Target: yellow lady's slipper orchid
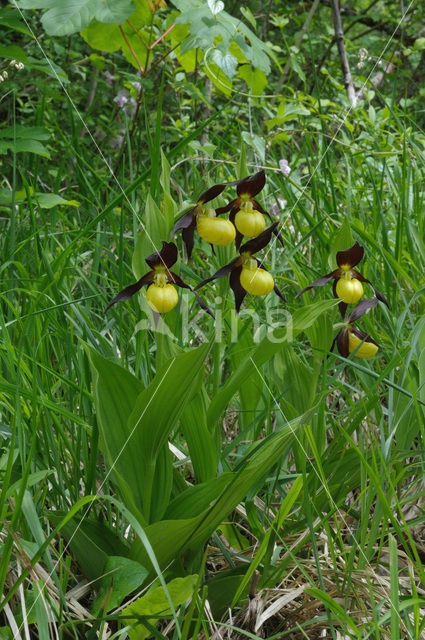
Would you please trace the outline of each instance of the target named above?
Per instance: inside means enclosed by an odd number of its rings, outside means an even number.
[[[234,293],[236,311],[239,312],[240,307],[247,292],[253,295],[266,295],[273,290],[283,300],[285,300],[281,292],[275,284],[272,276],[264,268],[260,261],[252,257],[252,255],[264,248],[269,242],[278,222],[276,222],[255,238],[245,243],[240,249],[240,255],[229,263],[217,271],[214,275],[198,284],[194,291],[215,279],[230,275],[230,285]]]
[[[357,357],[369,359],[375,356],[379,348],[377,344],[373,341],[371,341],[370,337],[365,335],[364,341],[357,336],[351,329],[348,333],[349,342],[348,349],[350,354],[354,352]]]
[[[346,358],[352,353],[357,357],[370,359],[374,357],[379,349],[379,345],[367,334],[356,327],[353,323],[357,320],[378,303],[378,297],[370,299],[366,299],[358,304],[344,321],[345,325],[340,331],[335,339],[331,349],[332,350],[336,342],[339,353]]]
[[[257,236],[265,229],[266,223],[264,216],[262,213],[254,209],[251,201],[247,201],[241,205],[241,209],[235,214],[235,225],[238,231],[244,236],[249,238],[253,238]]]
[[[264,231],[266,225],[265,216],[272,220],[272,216],[260,204],[254,197],[265,187],[265,172],[262,170],[254,174],[236,182],[237,197],[225,206],[216,209],[217,216],[230,211],[229,220],[235,224],[237,230],[236,239],[236,245],[239,249],[243,236],[254,238]],[[283,239],[276,225],[273,232],[283,245]]]
[[[178,304],[178,292],[172,284],[158,285],[154,283],[148,287],[146,294],[146,299],[150,307],[155,311],[159,313],[165,313],[173,309]]]
[[[213,208],[205,206],[206,204],[221,194],[227,185],[233,185],[237,182],[228,182],[214,185],[202,193],[198,199],[194,207],[184,214],[176,223],[172,231],[173,236],[178,230],[182,229],[182,237],[186,246],[188,257],[191,257],[194,244],[194,232],[196,227],[201,237],[212,244],[222,246],[226,246],[235,240],[236,232],[227,222],[223,225],[221,219],[216,219],[216,213]]]
[[[271,274],[264,269],[256,267],[255,269],[242,267],[240,278],[240,283],[247,293],[252,295],[265,296],[273,290],[274,286],[274,280]]]
[[[332,272],[320,277],[311,284],[300,291],[296,296],[296,298],[313,287],[322,287],[332,280],[334,280],[334,284],[333,291],[335,296],[342,299],[340,305],[341,314],[344,318],[346,312],[347,304],[357,303],[363,294],[363,287],[361,283],[366,283],[371,285],[375,293],[376,298],[384,303],[389,307],[388,303],[384,295],[376,289],[373,284],[354,268],[361,260],[364,254],[364,248],[356,242],[353,246],[346,250],[337,252],[336,257],[338,268]]]
[[[178,294],[174,285],[193,291],[191,287],[184,282],[179,276],[169,269],[177,260],[178,254],[176,245],[171,242],[162,242],[162,249],[148,256],[145,260],[151,270],[136,282],[128,286],[118,293],[115,297],[108,305],[105,311],[118,302],[127,300],[140,290],[145,285],[150,285],[147,290],[146,298],[149,305],[156,313],[165,313],[171,310],[177,305],[178,299]],[[213,313],[202,300],[196,292],[195,294],[196,298],[201,307],[214,317]]]
[[[363,295],[364,291],[362,283],[356,278],[352,278],[351,274],[348,271],[344,276],[338,279],[335,289],[337,297],[341,298],[344,303],[349,304],[354,304],[358,302]]]
[[[232,222],[212,216],[202,214],[197,217],[197,230],[201,238],[213,245],[223,246],[227,246],[235,240],[236,234],[236,230]]]

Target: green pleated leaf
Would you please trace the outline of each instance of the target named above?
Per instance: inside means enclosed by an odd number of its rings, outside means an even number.
[[[168,240],[169,232],[165,217],[154,201],[151,195],[148,194],[144,213],[142,217],[143,228],[137,238],[132,260],[132,268],[137,280],[149,269],[146,264],[145,258],[151,254],[160,250],[162,245],[162,241]]]
[[[166,504],[170,494],[170,486],[161,486],[158,482],[154,482],[159,451],[167,445],[167,439],[191,398],[202,382],[204,363],[210,349],[210,343],[205,344],[189,352],[180,354],[167,361],[157,373],[151,383],[138,397],[128,421],[128,430],[134,433],[130,454],[136,462],[139,470],[138,496],[137,503],[148,522],[154,513],[159,517],[157,503]],[[144,482],[139,482],[141,476]],[[163,464],[165,458],[161,457]]]
[[[186,554],[190,556],[199,552],[207,540],[217,527],[231,512],[246,495],[249,491],[278,461],[286,449],[292,444],[295,433],[299,426],[299,422],[288,425],[259,443],[255,443],[241,464],[238,472],[234,473],[220,494],[212,503],[207,510],[192,518],[165,520],[152,524],[145,528],[145,533],[149,540],[159,565],[163,568],[180,556]],[[148,553],[140,540],[136,540],[132,548],[130,556],[148,568],[152,569]],[[204,497],[210,491],[214,490],[212,481],[204,488],[197,491],[205,490]],[[202,494],[194,491],[193,496],[193,509],[196,510],[196,499]],[[186,501],[184,511],[188,514],[190,506]],[[177,511],[175,506],[170,511]],[[187,496],[179,499],[185,500]]]
[[[208,412],[208,424],[210,429],[215,424],[228,405],[231,399],[251,375],[254,370],[261,369],[262,365],[273,357],[287,342],[291,342],[297,335],[312,325],[319,315],[327,311],[338,303],[338,299],[322,300],[296,310],[287,326],[273,331],[273,341],[267,336],[256,346],[251,349],[238,367],[230,376],[212,400]]]
[[[140,466],[137,457],[133,455],[134,439],[128,426],[128,420],[143,386],[141,382],[125,369],[101,356],[95,349],[83,344],[90,361],[93,381],[93,392],[99,431],[99,446],[113,472],[126,505],[133,513],[137,513],[141,500]]]
[[[219,476],[211,479],[205,482],[188,488],[177,496],[169,505],[164,516],[164,520],[179,520],[196,517],[207,510],[218,498],[234,477],[235,473],[227,472]]]
[[[122,612],[124,616],[135,616],[126,620],[126,624],[130,624],[134,626],[128,632],[130,640],[142,640],[152,636],[151,632],[142,622],[137,620],[138,617],[146,617],[151,625],[155,625],[158,619],[171,614],[171,611],[168,598],[163,587],[161,586],[139,598],[127,607]],[[170,597],[175,608],[187,601],[193,594],[196,587],[198,575],[190,575],[183,578],[180,577],[170,581],[167,585],[168,597]]]
[[[328,261],[330,269],[334,270],[337,266],[336,259],[336,253],[347,249],[353,246],[354,242],[348,217],[345,217],[341,226],[335,236],[332,243]]]
[[[217,459],[215,442],[213,437],[207,426],[207,399],[205,390],[201,389],[192,399],[190,403],[186,406],[181,418],[181,428],[186,440],[196,479],[201,483],[215,476],[217,468]]]
[[[306,366],[295,352],[291,345],[288,345],[276,354],[273,359],[273,370],[275,381],[281,389],[285,391],[283,399],[285,405],[290,404],[295,410],[293,415],[286,414],[289,419],[292,419],[308,410],[311,405],[311,401],[315,399],[315,396],[312,397],[312,389],[314,381],[313,375],[310,369]]]
[[[240,410],[239,421],[244,431],[255,419],[258,414],[261,414],[262,408],[260,404],[264,383],[262,375],[262,370],[258,371],[253,367],[249,376],[239,388],[239,394]],[[230,358],[232,365],[232,370],[236,370],[245,359],[247,353],[252,350],[255,346],[252,329],[252,321],[243,320],[239,318],[238,340],[232,347]],[[249,440],[250,434],[246,433],[244,437]]]

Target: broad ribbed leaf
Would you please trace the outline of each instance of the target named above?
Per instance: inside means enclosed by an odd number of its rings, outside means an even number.
[[[183,554],[199,551],[212,533],[246,495],[251,488],[278,462],[283,453],[292,443],[295,432],[299,426],[298,422],[289,425],[259,443],[255,443],[251,451],[240,466],[240,470],[234,474],[220,495],[207,510],[192,518],[167,520],[158,522],[146,527],[145,532],[153,548],[157,561],[162,568]],[[131,551],[131,557],[147,567],[151,567],[149,556],[140,540],[136,540]],[[195,491],[193,497],[195,502],[197,496]]]
[[[324,300],[301,308],[296,311],[287,326],[273,331],[273,341],[267,335],[257,346],[252,348],[243,361],[227,380],[212,400],[208,412],[208,424],[210,428],[214,425],[226,408],[232,397],[252,374],[253,369],[259,368],[279,351],[286,342],[291,341],[296,335],[312,325],[319,315],[337,304],[339,300]]]
[[[127,507],[139,516],[136,505],[141,505],[141,489],[139,461],[133,450],[134,440],[128,425],[128,420],[138,397],[143,388],[142,383],[129,372],[115,363],[106,359],[88,345],[84,345],[85,349],[90,361],[93,381],[93,392],[100,437],[99,442],[100,448],[113,472],[118,482],[122,495]]]
[[[183,578],[180,577],[170,581],[167,585],[168,597],[162,585],[137,599],[123,610],[123,615],[128,616],[135,615],[134,619],[127,619],[125,623],[134,625],[128,632],[130,640],[142,640],[153,636],[148,628],[141,622],[137,622],[138,618],[142,617],[151,618],[150,625],[155,625],[158,619],[170,614],[171,611],[168,599],[170,597],[175,608],[187,601],[193,594],[197,583],[198,575],[190,575]]]
[[[202,382],[204,363],[211,345],[207,343],[187,353],[180,354],[166,362],[161,370],[159,370],[150,384],[139,396],[128,421],[128,431],[134,434],[131,441],[130,454],[139,468],[138,493],[141,498],[137,503],[148,522],[153,514],[159,518],[157,503],[165,504],[169,498],[171,486],[154,482],[156,473],[161,473],[156,469],[159,451],[167,445],[167,439],[194,393]],[[162,455],[161,462],[166,459]]]
[[[147,271],[145,259],[152,254],[160,251],[164,240],[168,237],[170,231],[167,227],[166,221],[164,216],[152,198],[148,193],[144,215],[140,218],[143,225],[142,231],[139,234],[136,243],[133,255],[132,264],[133,272],[138,280]]]
[[[194,518],[205,512],[219,497],[235,476],[232,472],[226,472],[221,475],[205,482],[188,488],[177,496],[170,504],[164,515],[164,520],[181,520],[189,518]]]
[[[240,408],[239,423],[244,431],[256,418],[262,411],[263,407],[260,403],[264,382],[261,373],[257,371],[253,368],[250,375],[239,390]],[[239,318],[238,323],[238,341],[233,345],[230,357],[232,365],[232,370],[236,370],[246,357],[246,353],[255,347],[252,329],[252,321]],[[250,433],[244,433],[244,439],[248,439],[254,435],[251,430]]]
[[[97,589],[98,594],[92,606],[92,615],[97,617],[102,610],[106,613],[119,606],[123,602],[124,598],[141,586],[147,576],[147,570],[138,563],[125,557],[119,556],[109,556],[104,567],[104,574]]]
[[[217,459],[215,442],[213,437],[207,426],[207,399],[205,390],[201,389],[192,399],[185,409],[181,418],[181,427],[188,446],[190,458],[192,463],[196,479],[201,483],[215,476],[217,469]]]
[[[87,577],[93,581],[103,575],[105,566],[109,556],[127,556],[129,550],[116,534],[116,532],[108,528],[105,523],[76,515],[63,525],[61,532],[70,548],[73,557]],[[48,517],[55,527],[60,525],[65,517],[66,513],[48,511]]]

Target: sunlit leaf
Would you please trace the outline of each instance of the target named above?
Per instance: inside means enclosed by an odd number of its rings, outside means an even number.
[[[152,618],[148,621],[154,626],[158,618],[162,618],[167,615],[171,614],[170,605],[162,585],[147,594],[143,595],[123,610],[122,614],[125,616],[134,616],[133,621],[131,618],[126,620],[126,624],[132,624],[132,628],[128,632],[130,640],[142,640],[151,636],[150,630],[143,625],[143,622],[138,622],[136,618],[141,617]],[[197,583],[198,575],[190,575],[183,578],[176,578],[167,583],[167,589],[172,602],[175,608],[187,601],[192,596]]]

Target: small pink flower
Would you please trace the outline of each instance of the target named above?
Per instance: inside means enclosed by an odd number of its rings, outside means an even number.
[[[120,90],[113,100],[118,106],[119,108],[123,108],[126,103],[127,103],[129,98],[128,95],[128,91],[124,89],[125,90]]]

